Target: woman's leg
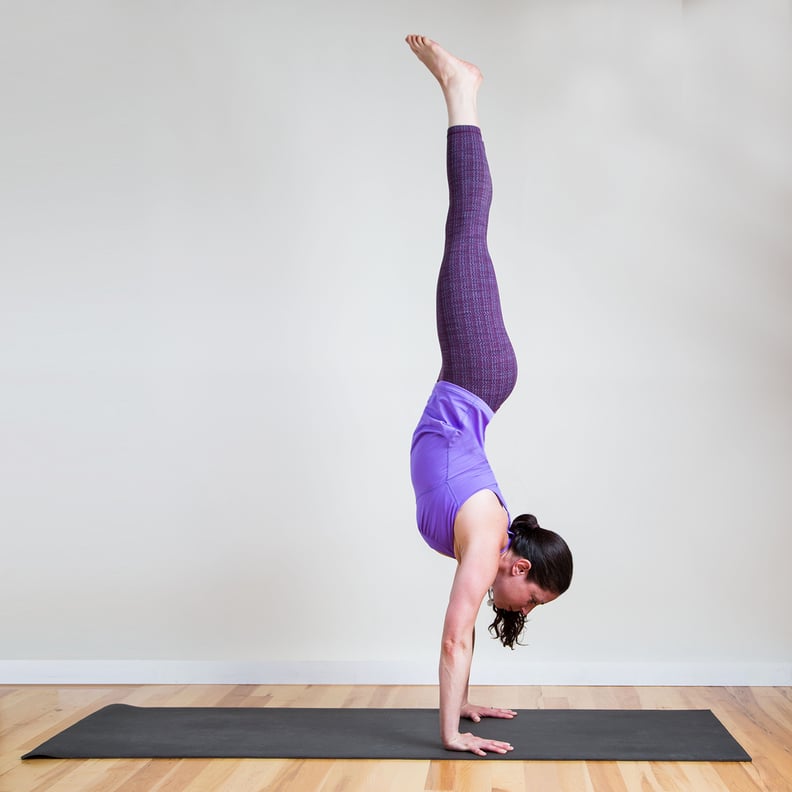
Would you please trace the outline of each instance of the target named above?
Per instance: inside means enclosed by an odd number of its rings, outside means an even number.
[[[482,77],[476,67],[455,58],[429,39],[410,36],[407,42],[439,81],[447,103],[449,119],[447,162],[450,201],[446,227],[446,244],[437,287],[437,324],[442,356],[442,367],[439,379],[454,383],[477,395],[496,411],[514,388],[517,375],[516,358],[503,322],[496,277],[487,246],[487,229],[492,190],[490,175],[476,110],[476,96]]]
[[[517,375],[516,358],[503,322],[496,276],[487,246],[487,225],[492,193],[490,176],[480,129],[474,126],[453,126],[448,131],[447,155],[450,202],[446,228],[446,244],[437,286],[437,323],[442,356],[440,379],[454,383],[477,395],[496,411],[513,390]]]

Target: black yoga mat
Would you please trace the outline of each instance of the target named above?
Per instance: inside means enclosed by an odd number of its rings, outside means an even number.
[[[104,708],[73,725],[27,754],[22,759],[40,758],[219,757],[419,759],[477,759],[474,754],[445,751],[439,740],[437,709],[351,709],[135,707],[116,703]],[[478,724],[462,721],[461,730],[510,742],[515,748],[506,755],[488,754],[489,759],[534,760],[751,761],[748,755],[709,710],[524,710],[511,720],[487,719]]]

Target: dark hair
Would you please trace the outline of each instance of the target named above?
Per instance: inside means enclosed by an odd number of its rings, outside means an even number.
[[[513,519],[509,532],[511,539],[509,550],[516,556],[530,561],[531,567],[529,574],[535,583],[543,589],[557,595],[564,593],[570,586],[573,570],[573,564],[571,552],[566,542],[558,534],[540,527],[535,517],[529,514],[523,514]],[[525,626],[526,618],[522,613],[497,608],[493,605],[496,616],[489,629],[494,638],[498,638],[503,645],[513,649],[515,643],[520,644],[519,638]]]

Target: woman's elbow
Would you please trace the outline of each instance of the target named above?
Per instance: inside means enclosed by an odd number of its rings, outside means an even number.
[[[464,655],[470,652],[472,648],[472,635],[444,635],[442,640],[441,649],[442,655],[449,658],[460,655]]]

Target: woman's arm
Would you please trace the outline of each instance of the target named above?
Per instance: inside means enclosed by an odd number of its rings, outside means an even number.
[[[474,708],[468,708],[467,689],[473,651],[475,621],[482,601],[497,573],[506,522],[505,513],[495,495],[488,491],[482,491],[468,500],[457,515],[455,533],[459,563],[452,587],[444,623],[439,671],[440,693],[440,726],[442,742],[447,749],[471,751],[479,755],[485,755],[487,751],[505,753],[512,748],[508,743],[479,738],[472,734],[459,732],[459,721],[463,714],[470,717]]]
[[[480,722],[482,718],[496,718],[511,719],[517,715],[516,711],[509,709],[476,705],[470,703],[469,680],[469,676],[466,684],[465,697],[461,712],[461,717],[469,719],[476,723]],[[473,652],[475,651],[475,627],[472,634]]]

